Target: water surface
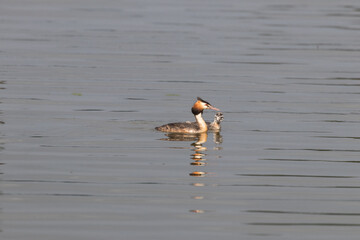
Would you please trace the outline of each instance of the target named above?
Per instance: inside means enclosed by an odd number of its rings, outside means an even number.
[[[7,240],[88,239],[264,239],[268,240],[309,239],[358,239],[360,226],[359,143],[360,46],[359,41],[360,5],[356,0],[333,2],[324,0],[306,1],[193,1],[83,1],[53,2],[34,0],[24,1],[4,1],[0,10],[1,47],[0,52],[0,199],[0,237]],[[154,127],[168,122],[193,120],[190,109],[198,95],[223,111],[225,119],[220,134],[211,133],[194,136],[171,136],[155,131]],[[205,112],[205,119],[212,120],[215,112]]]

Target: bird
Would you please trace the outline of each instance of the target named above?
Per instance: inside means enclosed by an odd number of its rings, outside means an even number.
[[[208,102],[197,96],[197,100],[192,107],[191,110],[195,118],[196,122],[189,122],[191,121],[183,122],[179,122],[166,124],[155,128],[156,130],[164,132],[177,133],[188,133],[193,134],[207,132],[209,128],[207,124],[204,120],[202,116],[204,110],[207,109],[211,109],[216,111],[220,111],[219,109],[214,107]]]
[[[208,130],[215,131],[220,131],[221,127],[220,123],[223,121],[224,117],[223,118],[223,113],[219,112],[217,112],[214,117],[214,118],[213,122],[209,123],[211,122],[206,122],[207,126],[208,126]]]

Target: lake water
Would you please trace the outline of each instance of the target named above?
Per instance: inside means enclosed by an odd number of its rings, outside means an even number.
[[[120,239],[128,240],[149,239],[164,240],[173,239],[318,240],[359,239],[360,230],[360,13],[360,3],[356,0],[335,1],[319,0],[238,1],[234,0],[214,1],[196,0],[174,1],[161,0],[117,1],[74,0],[70,1],[13,0],[0,2],[0,21],[0,238],[5,240]],[[198,95],[223,111],[225,117],[220,134],[209,133],[194,137],[186,136],[175,138],[154,130],[155,126],[170,122],[193,120],[190,109]],[[204,114],[208,121],[213,119],[215,112],[209,111]]]

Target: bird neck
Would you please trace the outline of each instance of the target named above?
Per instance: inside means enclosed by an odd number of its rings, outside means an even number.
[[[216,129],[220,129],[220,125],[218,121],[213,121],[215,122],[211,123],[212,128]]]
[[[206,132],[208,130],[207,125],[203,118],[202,117],[202,113],[200,113],[195,115],[194,114],[197,123],[198,123],[200,130],[203,130],[201,131]]]

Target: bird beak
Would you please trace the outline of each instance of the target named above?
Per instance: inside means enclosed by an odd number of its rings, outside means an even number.
[[[210,105],[208,105],[209,109],[216,110],[214,111],[219,111],[221,110]]]

